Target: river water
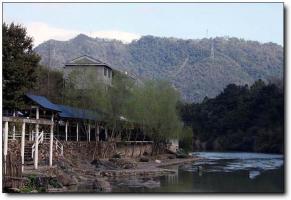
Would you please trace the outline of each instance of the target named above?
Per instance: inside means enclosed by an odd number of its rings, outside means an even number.
[[[159,177],[143,178],[132,177],[124,179],[118,179],[111,182],[112,186],[112,192],[164,192],[180,192],[187,193],[185,192],[202,193],[207,192],[224,193],[228,192],[232,193],[243,192],[253,193],[256,192],[279,193],[284,192],[284,155],[253,153],[232,153],[200,152],[196,152],[192,154],[201,158],[200,160],[193,163],[168,167],[176,172],[173,174]]]

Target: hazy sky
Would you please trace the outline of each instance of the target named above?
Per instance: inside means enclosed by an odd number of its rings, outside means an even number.
[[[29,34],[34,37],[36,45],[48,39],[67,40],[81,33],[96,37],[113,38],[128,42],[134,39],[137,39],[143,35],[150,35],[166,37],[173,37],[191,39],[197,39],[206,37],[225,36],[231,36],[263,42],[274,42],[283,45],[283,3],[116,3],[112,4],[100,3],[3,3],[3,14],[4,22],[15,22],[20,23],[27,27]]]

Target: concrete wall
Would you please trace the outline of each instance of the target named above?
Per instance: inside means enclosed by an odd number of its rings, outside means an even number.
[[[130,144],[127,145],[123,144],[118,144],[117,147],[117,152],[120,153],[126,157],[134,157],[134,158],[138,157],[142,155],[146,152],[149,154],[152,152],[152,144],[134,144],[136,145]]]
[[[179,141],[177,139],[173,139],[168,142],[170,142],[169,149],[169,150],[173,152],[177,152],[177,151],[179,148]]]
[[[113,84],[112,83],[112,70],[106,67],[100,66],[84,66],[80,65],[78,66],[66,66],[64,72],[65,79],[66,78],[68,78],[69,74],[71,74],[73,71],[76,76],[76,82],[78,86],[77,90],[78,89],[85,89],[90,88],[91,85],[92,87],[92,81],[96,81],[96,83],[103,83],[109,85]],[[104,71],[105,67],[107,70],[107,74],[108,75],[104,76]],[[108,73],[110,73],[110,78],[108,74]]]

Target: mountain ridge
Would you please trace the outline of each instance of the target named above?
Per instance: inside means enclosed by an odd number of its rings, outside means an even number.
[[[227,84],[234,83],[239,85],[252,84],[256,79],[268,80],[272,78],[277,78],[282,79],[283,75],[283,47],[274,43],[263,43],[235,38],[218,37],[209,39],[186,39],[172,38],[149,36],[144,36],[127,44],[117,40],[113,40],[96,38],[92,38],[83,34],[81,34],[67,41],[63,41],[49,40],[37,46],[34,50],[42,57],[41,64],[48,66],[49,60],[51,54],[50,67],[54,68],[61,69],[64,63],[72,59],[85,54],[101,60],[106,63],[117,69],[130,71],[139,76],[144,78],[155,79],[164,79],[168,80],[180,91],[182,98],[186,101],[197,102],[201,101],[206,97],[215,97]]]

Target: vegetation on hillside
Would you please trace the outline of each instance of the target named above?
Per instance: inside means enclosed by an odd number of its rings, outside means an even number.
[[[202,103],[180,104],[180,112],[183,120],[187,125],[192,126],[193,132],[193,147],[195,151],[204,150],[235,151],[250,151],[272,153],[284,153],[284,95],[283,88],[272,83],[267,84],[260,80],[255,82],[252,86],[239,86],[232,84],[228,85],[217,97],[211,99],[205,98]]]
[[[119,41],[113,40],[104,40],[96,38],[91,38],[85,35],[80,35],[68,41],[59,41],[51,40],[44,43],[35,48],[35,51],[41,55],[42,59],[41,63],[47,66],[51,65],[53,67],[62,68],[64,63],[72,59],[85,54],[100,59],[115,68],[132,72],[140,77],[147,79],[158,79],[167,80],[172,84],[180,91],[182,99],[191,102],[201,102],[205,96],[212,97],[216,96],[229,84],[233,83],[239,85],[251,84],[258,79],[267,80],[273,77],[283,78],[283,50],[282,46],[272,43],[262,43],[235,38],[219,37],[210,39],[192,40],[185,40],[173,38],[165,38],[149,36],[145,36],[129,44],[124,44]],[[213,49],[214,57],[211,56],[211,48],[213,44]],[[49,55],[52,56],[49,63]]]

